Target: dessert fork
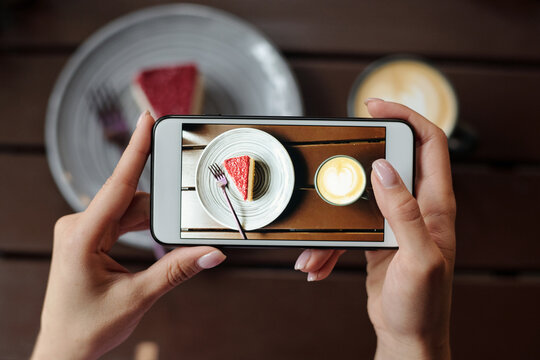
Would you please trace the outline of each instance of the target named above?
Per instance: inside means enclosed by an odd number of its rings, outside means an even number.
[[[244,239],[248,239],[241,225],[234,209],[227,194],[226,189],[228,181],[224,173],[221,169],[220,166],[215,163],[208,167],[210,171],[216,180],[218,184],[221,188],[224,194],[230,209],[230,210],[234,216],[237,226],[238,230]]]
[[[118,103],[118,97],[109,87],[104,85],[91,91],[89,101],[91,106],[96,113],[103,128],[103,131],[106,139],[124,148],[128,145],[130,135],[126,120]]]

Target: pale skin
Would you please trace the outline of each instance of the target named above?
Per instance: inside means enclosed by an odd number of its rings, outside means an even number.
[[[95,359],[123,342],[133,331],[144,314],[159,297],[199,272],[219,265],[226,258],[218,249],[206,247],[176,248],[143,272],[131,273],[107,254],[121,233],[149,228],[149,195],[136,191],[137,183],[149,153],[151,132],[154,121],[148,113],[143,113],[129,145],[112,175],[85,211],[60,218],[55,227],[53,254],[48,285],[41,318],[41,327],[31,359]],[[373,99],[366,103],[373,117],[401,118],[412,124],[417,136],[417,199],[413,198],[403,185],[396,172],[383,160],[376,161],[371,177],[377,202],[395,233],[400,247],[397,251],[367,251],[367,272],[368,312],[377,336],[377,359],[444,359],[450,357],[448,337],[452,278],[455,249],[454,221],[455,208],[446,138],[441,131],[419,115],[401,105]],[[308,273],[309,281],[322,280],[330,274],[343,250],[306,250],[300,256],[294,268]]]

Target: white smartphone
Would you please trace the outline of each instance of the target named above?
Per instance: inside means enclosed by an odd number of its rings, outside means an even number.
[[[410,192],[414,190],[415,160],[415,142],[412,128],[402,120],[385,119],[274,117],[199,116],[166,116],[158,120],[154,126],[152,139],[151,232],[156,241],[164,245],[260,246],[326,248],[396,248],[397,244],[394,234],[377,206],[370,179],[372,161],[381,158],[388,160],[399,173]]]

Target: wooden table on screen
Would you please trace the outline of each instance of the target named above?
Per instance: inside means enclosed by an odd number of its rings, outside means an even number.
[[[385,129],[380,127],[286,126],[259,125],[250,127],[264,131],[278,139],[285,147],[293,162],[295,177],[294,191],[287,207],[277,219],[262,228],[247,232],[248,239],[332,240],[351,241],[351,240],[382,241],[384,222],[371,191],[371,184],[367,178],[366,199],[362,198],[349,206],[334,206],[327,203],[316,192],[313,181],[317,169],[324,160],[335,155],[348,155],[358,160],[368,173],[373,161],[385,156]],[[231,129],[249,126],[237,125],[188,125],[183,131],[197,135],[184,137],[182,157],[182,236],[194,238],[239,238],[238,232],[227,228],[212,219],[206,212],[200,202],[196,193],[196,165],[207,144],[217,136]],[[235,191],[234,186],[230,184],[227,191]]]

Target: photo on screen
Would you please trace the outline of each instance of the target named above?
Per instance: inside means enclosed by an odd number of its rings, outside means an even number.
[[[183,124],[182,134],[181,171],[181,238],[220,239],[241,239],[224,193],[229,197],[231,204],[250,240],[370,241],[384,241],[384,219],[377,206],[370,181],[371,165],[375,160],[385,157],[386,127],[287,125],[252,125]],[[223,189],[209,167],[219,168],[228,182]]]

